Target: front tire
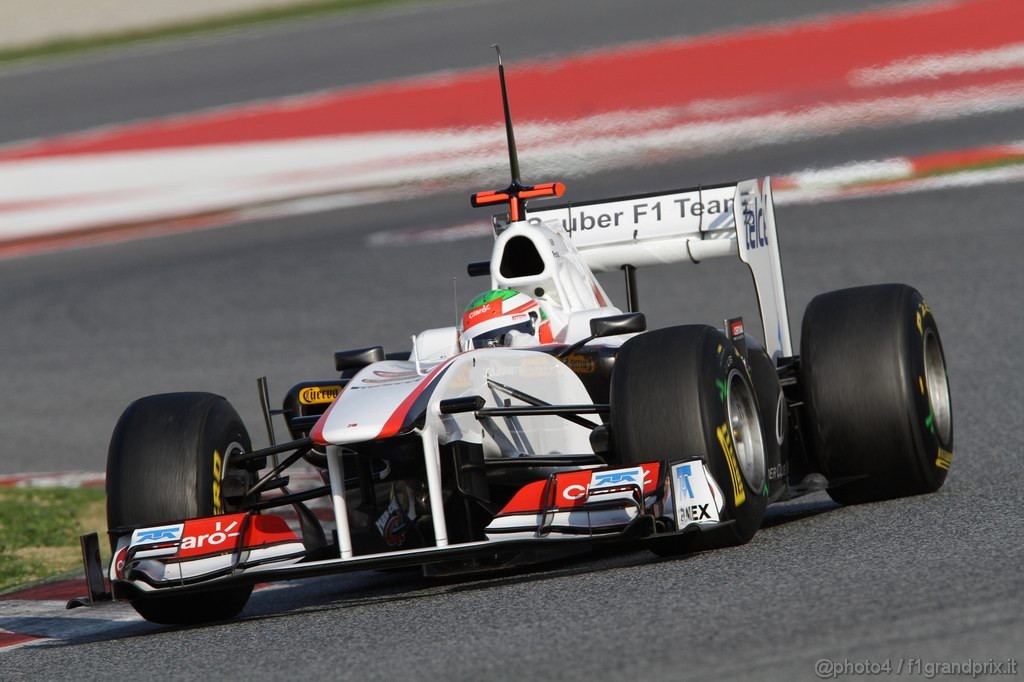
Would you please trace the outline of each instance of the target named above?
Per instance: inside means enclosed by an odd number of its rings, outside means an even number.
[[[829,489],[830,497],[843,504],[855,504],[933,492],[943,485],[953,456],[953,419],[946,367],[940,338],[933,315],[919,292],[903,284],[887,284],[833,291],[813,298],[803,318],[801,345],[801,378],[816,459],[829,481],[849,477],[860,477]]]
[[[108,527],[112,529],[148,526],[219,514],[229,510],[221,494],[221,484],[229,468],[231,454],[251,451],[250,439],[238,414],[223,397],[207,393],[173,393],[144,397],[130,404],[115,426],[108,453],[106,484]],[[252,591],[251,585],[174,597],[137,598],[130,603],[148,621],[163,624],[190,624],[228,619],[238,614],[245,605]]]
[[[651,545],[654,552],[666,556],[709,547],[746,544],[761,526],[767,503],[766,487],[765,438],[751,378],[737,350],[722,333],[709,326],[689,325],[653,331],[629,339],[618,352],[611,380],[610,404],[613,445],[622,464],[658,460],[672,460],[694,455],[702,457],[725,496],[725,517],[735,522],[712,532],[670,537]]]

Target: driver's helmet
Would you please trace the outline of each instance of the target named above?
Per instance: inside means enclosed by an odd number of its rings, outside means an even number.
[[[464,313],[462,323],[461,347],[465,350],[504,346],[528,346],[552,342],[550,327],[538,301],[516,290],[500,289],[486,292],[474,298]]]

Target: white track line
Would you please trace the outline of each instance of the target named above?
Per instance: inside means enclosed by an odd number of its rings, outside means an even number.
[[[999,71],[1024,68],[1024,42],[994,49],[950,54],[937,54],[900,60],[885,66],[857,70],[849,75],[849,83],[858,87],[871,87],[897,84],[920,80],[927,80],[972,73]]]
[[[178,218],[220,211],[233,211],[320,195],[348,205],[412,196],[431,187],[457,188],[465,185],[467,178],[497,178],[505,175],[502,136],[488,129],[332,136],[303,140],[108,154],[89,154],[0,162],[0,241],[32,238],[57,233]],[[844,130],[949,119],[1024,108],[1024,78],[988,87],[969,87],[926,95],[872,99],[820,106],[809,109],[695,121],[691,114],[670,111],[624,112],[565,123],[521,126],[521,160],[534,176],[556,175],[577,177],[649,160],[681,159],[812,138]]]

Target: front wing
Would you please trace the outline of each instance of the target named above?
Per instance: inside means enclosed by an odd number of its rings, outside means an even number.
[[[310,560],[301,540],[279,516],[244,512],[137,529],[119,538],[108,572],[114,598],[128,599],[167,596],[230,586],[368,569],[378,569],[514,555],[525,550],[574,547],[631,539],[660,538],[717,528],[730,524],[721,489],[700,457],[670,462],[651,462],[629,467],[586,469],[561,472],[523,487],[485,529],[487,540],[342,558]]]

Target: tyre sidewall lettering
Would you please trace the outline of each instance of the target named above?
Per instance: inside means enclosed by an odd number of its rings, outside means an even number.
[[[735,530],[745,537],[751,537],[760,525],[768,502],[764,490],[754,490],[744,476],[736,456],[729,420],[726,390],[730,374],[734,370],[739,371],[747,382],[753,395],[753,383],[745,364],[735,347],[723,336],[716,334],[705,345],[705,368],[706,375],[702,384],[706,441],[706,461],[726,498],[726,507],[730,516],[736,523]]]
[[[223,473],[223,457],[218,449],[213,450],[212,463],[212,510],[214,515],[219,515],[223,513],[223,506],[221,494],[221,484]]]
[[[749,491],[754,497],[763,496],[764,490],[754,490],[743,474],[736,457],[729,421],[727,402],[727,396],[721,388],[728,385],[728,378],[733,370],[739,371],[747,382],[756,403],[756,396],[751,375],[738,352],[731,344],[722,348],[721,342],[717,347],[723,349],[717,352],[719,360],[717,368],[718,374],[713,383],[715,390],[708,394],[714,396],[709,414],[716,413],[721,417],[717,422],[710,424],[710,433],[714,434],[714,442],[710,442],[708,452],[716,452],[720,453],[726,466],[727,477],[734,492],[733,497],[735,506],[740,506],[746,501],[747,497],[744,491]],[[717,409],[712,406],[715,401],[719,404]],[[765,425],[762,424],[762,437]],[[723,484],[726,479],[719,479]],[[764,477],[767,481],[767,471]]]

